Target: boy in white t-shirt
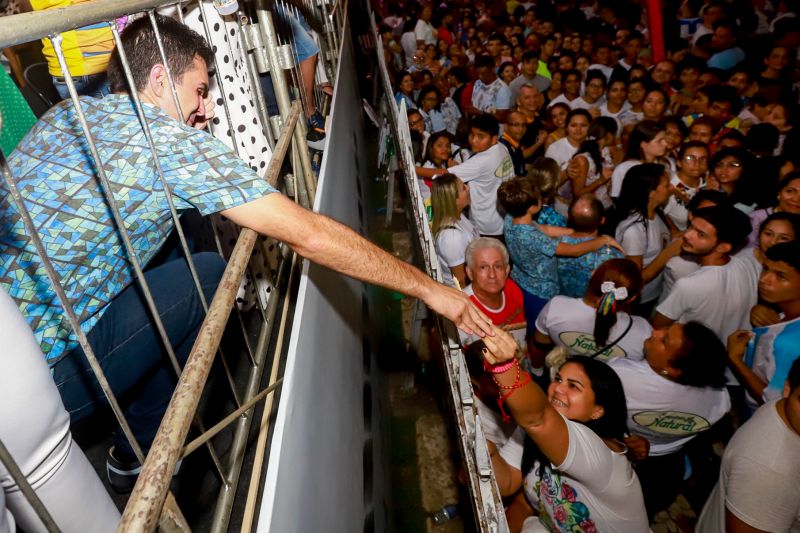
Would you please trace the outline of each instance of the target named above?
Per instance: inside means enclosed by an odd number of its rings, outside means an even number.
[[[497,237],[503,235],[503,218],[498,210],[497,190],[502,182],[514,177],[514,168],[512,160],[505,146],[498,143],[499,135],[499,123],[491,114],[478,114],[470,120],[469,145],[474,155],[464,163],[449,168],[448,172],[455,174],[465,183],[469,183],[471,199],[470,219],[481,235]]]

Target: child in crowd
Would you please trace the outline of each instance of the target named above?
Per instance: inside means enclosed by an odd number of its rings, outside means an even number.
[[[498,190],[497,199],[507,213],[504,223],[504,235],[513,265],[511,277],[522,288],[525,301],[525,312],[530,326],[549,299],[559,293],[556,255],[576,257],[597,250],[603,246],[608,245],[620,248],[614,239],[608,236],[601,236],[588,241],[572,244],[561,242],[561,237],[573,233],[572,229],[541,225],[534,222],[534,218],[542,208],[541,193],[529,180],[516,178],[503,183]]]

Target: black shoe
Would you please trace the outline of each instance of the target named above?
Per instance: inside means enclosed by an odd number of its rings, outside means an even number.
[[[137,459],[127,462],[121,460],[114,456],[115,448],[112,446],[109,450],[107,456],[106,468],[108,481],[111,486],[117,493],[124,494],[131,492],[142,469],[141,463]],[[178,474],[182,465],[182,458],[177,462],[173,476]]]
[[[117,492],[122,494],[131,492],[141,471],[142,467],[138,460],[134,460],[130,462],[125,462],[118,459],[114,456],[115,449],[113,446],[108,450],[106,465],[107,476],[110,486]]]

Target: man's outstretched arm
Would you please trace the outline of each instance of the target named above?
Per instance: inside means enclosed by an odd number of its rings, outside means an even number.
[[[356,279],[385,287],[422,300],[435,311],[451,320],[463,331],[480,335],[492,335],[491,321],[472,304],[467,296],[461,292],[436,282],[420,270],[398,259],[365,239],[346,226],[328,217],[308,211],[281,194],[270,194],[262,198],[222,212],[228,218],[239,225],[273,237],[287,244],[300,255],[314,262]]]

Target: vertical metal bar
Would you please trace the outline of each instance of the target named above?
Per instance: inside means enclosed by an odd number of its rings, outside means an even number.
[[[259,27],[262,31],[267,50],[270,67],[275,94],[281,116],[285,118],[289,114],[291,106],[285,75],[277,55],[277,40],[271,14],[266,8],[266,0],[256,0],[256,8]],[[294,137],[298,146],[302,147],[299,151],[304,175],[308,187],[309,200],[313,203],[316,192],[316,185],[308,151],[305,146],[306,140],[306,128],[305,121],[299,121],[297,126],[294,130]]]
[[[50,514],[29,483],[26,477],[19,467],[2,440],[0,440],[0,460],[18,487],[29,503],[48,532],[55,533],[61,532],[59,528]]]
[[[255,26],[251,25],[249,19],[244,12],[240,11],[237,14],[237,23],[239,30],[240,46],[244,53],[244,58],[247,64],[247,68],[253,89],[256,106],[259,116],[263,133],[271,150],[275,150],[275,141],[269,123],[269,115],[265,97],[261,86],[261,82],[254,54],[256,52],[251,52],[254,48],[254,44],[250,38],[250,29],[258,30]]]

